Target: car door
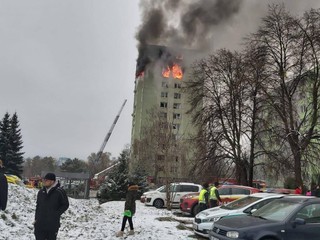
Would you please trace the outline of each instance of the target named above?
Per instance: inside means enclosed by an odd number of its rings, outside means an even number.
[[[312,240],[319,240],[320,238],[320,204],[309,204],[309,205],[302,207],[290,220],[287,225],[286,234],[286,239],[291,240],[299,240],[303,239]]]
[[[229,187],[222,187],[218,189],[219,195],[222,201],[222,204],[225,204],[231,201],[231,188]]]
[[[171,196],[170,197],[172,203],[175,204],[175,205],[180,203],[180,198],[183,196],[182,191],[182,185],[180,184],[174,184],[170,192]]]

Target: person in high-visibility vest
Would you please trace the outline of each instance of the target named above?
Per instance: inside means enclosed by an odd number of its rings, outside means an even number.
[[[210,208],[211,208],[215,207],[219,205],[219,204],[217,203],[222,202],[222,201],[219,194],[218,190],[219,184],[220,183],[216,182],[215,181],[214,186],[213,185],[210,189],[209,201],[210,199]]]
[[[199,212],[200,212],[208,208],[209,206],[209,194],[208,187],[209,189],[209,185],[207,182],[202,184],[203,189],[200,191],[199,198]]]

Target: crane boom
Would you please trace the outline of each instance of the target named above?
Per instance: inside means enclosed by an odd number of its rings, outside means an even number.
[[[127,99],[125,99],[124,102],[121,107],[118,114],[115,119],[112,125],[111,126],[111,127],[104,140],[100,148],[98,153],[97,154],[95,161],[97,162],[100,158],[105,147],[109,139],[116,124],[125,105],[127,101]]]

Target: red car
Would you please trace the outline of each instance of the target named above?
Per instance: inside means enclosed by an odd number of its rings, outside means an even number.
[[[224,204],[230,202],[250,194],[257,193],[261,191],[259,189],[246,186],[238,185],[223,185],[218,189],[220,197],[223,202],[221,203]],[[198,203],[199,192],[197,193],[193,193],[184,195],[180,200],[180,210],[185,213],[192,214],[190,215],[194,216],[199,212],[199,208]]]

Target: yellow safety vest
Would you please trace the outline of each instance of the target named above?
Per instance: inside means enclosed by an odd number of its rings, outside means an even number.
[[[205,195],[208,191],[206,189],[202,189],[200,192],[199,197],[199,203],[206,203],[205,199]]]
[[[210,197],[209,198],[214,200],[218,200],[217,199],[215,191],[217,188],[214,186],[212,186],[210,190]]]

